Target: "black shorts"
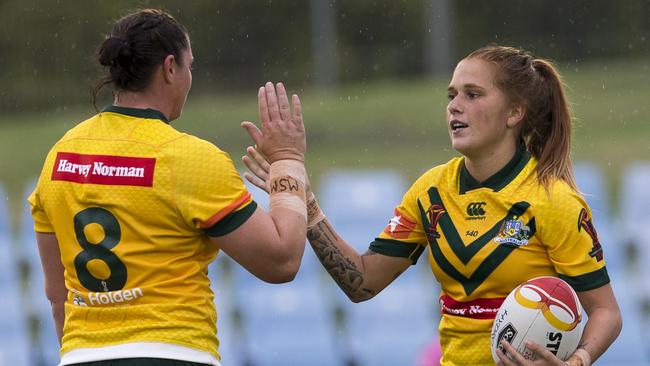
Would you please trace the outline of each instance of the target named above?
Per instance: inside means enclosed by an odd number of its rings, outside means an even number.
[[[73,364],[69,366],[208,366],[207,364],[203,364],[186,361],[168,359],[152,358],[127,358],[123,359],[96,361]]]

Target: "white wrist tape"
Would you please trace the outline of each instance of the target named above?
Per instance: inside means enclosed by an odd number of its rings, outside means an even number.
[[[306,171],[303,163],[299,161],[286,159],[288,160],[279,160],[274,162],[270,165],[269,180],[269,193],[270,191],[269,203],[270,209],[282,207],[298,213],[307,221],[306,194],[305,189],[306,175]]]
[[[310,190],[307,200],[307,228],[308,230],[314,227],[320,222],[326,218],[326,217],[320,208],[314,194]]]

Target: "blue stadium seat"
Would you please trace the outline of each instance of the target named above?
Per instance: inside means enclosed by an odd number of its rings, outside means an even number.
[[[647,279],[635,278],[636,274],[626,273],[617,273],[612,278],[612,284],[621,312],[623,319],[623,328],[620,335],[601,358],[597,361],[597,365],[611,366],[630,365],[646,366],[650,365],[650,341],[649,334],[647,329],[650,324],[643,312],[643,308],[635,295],[638,291],[638,283],[647,281]]]
[[[409,269],[374,298],[365,302],[355,304],[350,302],[346,307],[348,334],[351,346],[351,353],[358,365],[366,366],[401,365],[416,365],[418,357],[436,336],[440,313],[437,300],[440,290],[439,286],[431,273],[420,270],[420,265],[425,266],[426,261]]]
[[[232,289],[232,267],[238,265],[224,253],[219,253],[216,261],[210,265],[209,274],[212,289],[215,295],[214,301],[217,309],[217,330],[220,343],[219,347],[219,351],[222,357],[221,361],[223,365],[239,366],[244,364],[242,362],[241,330],[238,326],[236,316],[234,309]]]
[[[328,312],[318,279],[320,268],[311,250],[307,248],[298,274],[292,283],[278,285],[267,284],[258,279],[222,252],[215,265],[230,269],[230,273],[221,275],[229,278],[219,280],[217,287],[227,283],[228,298],[228,305],[218,304],[229,313],[219,317],[219,327],[222,319],[230,323],[233,342],[231,349],[237,364],[261,366],[268,365],[338,365],[339,363],[334,345],[334,328]],[[247,187],[260,207],[268,212],[268,194],[245,181]],[[229,365],[228,361],[224,358],[223,365]]]
[[[630,219],[634,217],[646,219],[650,217],[650,205],[646,204],[650,201],[650,187],[647,182],[650,182],[650,162],[640,161],[632,163],[623,170],[621,180],[621,216],[625,219]]]
[[[357,304],[351,302],[336,285],[330,285],[330,291],[335,291],[344,319],[344,323],[341,336],[349,343],[346,357],[361,365],[414,365],[418,356],[437,333],[437,324],[439,320],[439,307],[436,302],[440,289],[433,276],[426,266],[426,260],[421,259],[419,264],[404,273],[373,299]],[[394,209],[400,202],[407,187],[400,174],[389,170],[374,171],[336,171],[329,173],[321,180],[319,197],[323,210],[339,234],[360,253],[365,252],[369,244],[384,228],[394,213]]]
[[[255,365],[339,365],[340,361],[334,345],[336,335],[334,329],[333,321],[326,305],[326,300],[314,272],[304,271],[299,272],[295,281],[287,284],[267,284],[256,278],[240,266],[236,264],[233,269],[233,290],[236,309],[241,316],[242,334],[246,344],[245,363]]]
[[[591,209],[595,221],[599,224],[610,221],[610,206],[608,200],[608,192],[606,180],[601,169],[597,164],[583,161],[574,163],[574,174],[579,188],[584,195]]]
[[[650,276],[650,240],[647,235],[647,229],[650,225],[650,162],[635,162],[626,167],[622,172],[620,190],[620,218],[619,237],[637,253],[633,258],[633,264],[639,278],[646,279],[639,283],[639,297],[645,301],[650,302],[650,285],[647,280]]]
[[[365,252],[369,244],[384,228],[393,215],[394,209],[400,202],[407,188],[403,179],[397,172],[389,170],[380,170],[378,171],[333,171],[325,175],[320,182],[318,197],[322,208],[329,220],[343,238],[360,252]]]
[[[583,194],[592,212],[593,222],[603,249],[608,270],[611,273],[623,271],[627,268],[625,247],[616,231],[616,222],[611,214],[611,210],[608,199],[609,195],[606,180],[600,167],[594,163],[582,162],[578,162],[574,164],[574,172],[579,189]]]
[[[620,214],[622,234],[626,235],[633,240],[645,235],[645,229],[650,223],[650,183],[650,162],[637,162],[631,164],[624,169],[621,177]],[[643,258],[643,260],[650,260],[650,248],[645,252],[648,256]],[[643,263],[648,263],[648,261],[644,261]]]
[[[33,190],[36,184],[35,180],[26,186],[22,202],[23,209],[20,218],[20,227],[19,244],[24,258],[29,270],[26,292],[29,300],[26,309],[37,322],[38,326],[36,333],[36,342],[33,346],[32,351],[33,363],[39,365],[56,365],[60,360],[60,346],[57,337],[50,304],[45,293],[44,276],[42,268],[29,205],[26,200]]]
[[[614,271],[610,273],[613,287],[623,316],[623,328],[621,334],[607,352],[598,360],[598,364],[609,365],[650,365],[650,334],[647,330],[650,325],[648,314],[644,312],[644,302],[650,301],[650,286],[647,281],[650,271],[647,264],[650,259],[650,240],[644,233],[644,228],[650,225],[650,188],[648,184],[650,180],[650,162],[633,162],[622,170],[620,189],[619,204],[619,218],[611,231],[611,238],[618,241],[617,245],[623,248],[629,244],[639,253],[632,259],[637,263],[637,267],[630,270],[630,265],[623,260],[625,271]],[[609,248],[605,248],[606,239],[602,239],[603,245],[609,269],[610,257]]]
[[[0,185],[0,291],[2,295],[0,299],[0,365],[27,366],[31,364],[29,351],[30,343],[26,319],[27,317],[22,308],[22,294],[20,288],[21,280],[17,266],[19,262],[11,245],[12,239],[9,211],[7,205],[7,197],[4,190]]]

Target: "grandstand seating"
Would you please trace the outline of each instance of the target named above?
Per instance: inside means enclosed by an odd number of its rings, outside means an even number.
[[[232,266],[237,265],[224,253],[219,253],[217,259],[210,266],[208,274],[211,282],[211,286],[215,296],[214,300],[217,312],[217,329],[219,341],[219,352],[221,356],[221,361],[223,365],[242,366],[242,349],[241,345],[242,341],[240,336],[241,328],[237,322],[238,318],[233,302],[232,289]]]
[[[632,311],[623,314],[624,318],[624,332],[626,326],[635,330],[635,335],[641,340],[646,359],[650,363],[650,334],[647,330],[650,326],[650,283],[648,279],[650,275],[650,239],[646,230],[650,225],[650,161],[636,161],[624,168],[621,175],[619,216],[620,222],[618,229],[620,240],[633,250],[630,276],[623,282],[628,289],[626,294],[618,297],[620,302],[622,298],[633,303]]]
[[[650,163],[646,162],[636,162],[625,168],[621,177],[620,214],[620,235],[627,240],[629,244],[638,251],[638,263],[641,263],[640,270],[645,271],[642,275],[646,278],[650,278],[650,269],[647,265],[650,261],[650,243],[641,239],[647,236],[647,230],[643,230],[650,225]],[[647,292],[650,293],[650,287]]]
[[[402,196],[406,191],[406,184],[401,176],[397,172],[389,170],[369,171],[351,171],[337,170],[326,174],[320,181],[318,196],[322,208],[329,220],[343,238],[358,251],[365,252],[369,244],[384,228],[394,213],[394,209],[401,201]]]
[[[413,266],[373,299],[359,304],[352,303],[328,276],[307,244],[300,271],[293,282],[281,285],[266,284],[253,276],[222,252],[210,268],[218,314],[218,327],[223,366],[306,365],[413,365],[425,346],[436,337],[439,314],[437,299],[439,288],[426,263],[426,251],[417,265]],[[640,253],[638,262],[650,262],[650,242],[640,229],[650,224],[650,164],[637,162],[623,171],[620,201],[620,221],[612,218],[606,181],[597,165],[576,162],[575,170],[577,182],[591,208],[615,290],[624,317],[624,328],[618,339],[597,364],[606,366],[623,365],[650,366],[650,345],[647,319],[643,312],[643,296],[634,295],[647,285],[650,269],[643,265],[631,272],[622,244],[631,241]],[[35,366],[57,364],[58,349],[49,307],[44,295],[41,268],[30,217],[26,207],[20,216],[18,246],[12,247],[6,202],[0,199],[0,291],[0,365]],[[369,244],[384,227],[407,187],[399,174],[391,171],[333,171],[320,180],[318,195],[321,205],[340,235],[360,252],[364,252]],[[257,204],[268,210],[268,200],[265,193],[248,184]],[[27,322],[29,316],[36,317],[39,327],[36,338],[30,341]],[[21,292],[19,270],[21,260],[27,264],[28,272],[25,290]],[[5,197],[0,186],[0,198]]]
[[[265,283],[255,277],[238,264],[224,255],[222,260],[230,262],[232,279],[230,293],[234,311],[227,315],[238,323],[239,327],[234,333],[238,343],[246,345],[237,349],[239,361],[249,365],[337,365],[340,361],[334,345],[335,336],[331,315],[325,305],[326,301],[319,285],[320,269],[312,252],[307,248],[301,269],[293,282],[279,285]],[[268,209],[268,199],[266,193],[248,185],[255,201],[264,209]]]
[[[233,270],[233,288],[234,300],[241,316],[242,328],[242,336],[248,346],[244,351],[244,359],[251,365],[278,365],[282,364],[307,365],[337,365],[339,361],[334,344],[335,338],[332,318],[325,305],[326,300],[319,288],[317,279],[308,272],[299,272],[298,277],[308,277],[286,284],[267,284],[254,277],[239,265],[234,265]]]
[[[611,211],[611,206],[608,201],[609,194],[608,190],[608,186],[603,173],[599,166],[593,163],[583,162],[574,163],[574,172],[579,189],[583,194],[591,210],[592,214],[593,222],[598,234],[599,240],[603,248],[608,271],[611,273],[617,273],[626,269],[626,248],[618,239],[615,231],[616,223]]]
[[[347,358],[355,361],[359,365],[376,365],[415,364],[418,355],[436,334],[439,311],[437,300],[440,290],[433,276],[426,267],[426,260],[421,260],[419,265],[410,268],[373,299],[357,304],[352,303],[336,286],[329,286],[337,293],[336,297],[343,312],[345,326],[341,336],[349,341]],[[360,253],[365,252],[369,244],[385,226],[393,214],[407,188],[401,176],[393,171],[358,172],[334,171],[323,178],[319,195],[323,209],[338,233]]]
[[[372,299],[361,303],[347,305],[347,326],[351,347],[351,351],[359,365],[415,365],[417,359],[424,349],[437,334],[437,326],[439,319],[439,307],[436,301],[440,289],[431,273],[424,273],[417,267],[412,267]]]
[[[26,318],[22,306],[21,278],[19,268],[20,261],[16,259],[16,254],[12,242],[11,228],[9,212],[7,205],[7,197],[4,190],[0,185],[0,290],[1,294],[0,299],[0,365],[25,366],[31,365],[29,351],[30,343]]]
[[[33,181],[27,186],[21,202],[22,206],[20,221],[19,244],[21,255],[29,269],[26,285],[26,292],[28,300],[25,307],[31,318],[38,326],[34,334],[35,343],[32,348],[32,364],[37,365],[56,365],[60,360],[59,350],[60,346],[57,337],[50,304],[45,294],[44,278],[38,248],[36,241],[30,209],[27,199],[37,183]]]
[[[612,278],[612,284],[621,312],[623,319],[623,328],[621,333],[605,354],[598,360],[597,365],[613,366],[624,365],[650,365],[650,349],[647,342],[647,327],[644,327],[645,319],[641,308],[641,304],[634,295],[636,285],[636,281],[630,281],[630,274],[619,275]]]

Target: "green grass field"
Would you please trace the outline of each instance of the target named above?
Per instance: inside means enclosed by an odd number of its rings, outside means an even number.
[[[313,90],[288,90],[301,95],[308,138],[308,168],[317,190],[319,176],[330,169],[364,169],[391,168],[399,170],[410,180],[432,166],[443,162],[455,154],[450,147],[445,125],[446,86],[448,79],[441,80],[378,82],[347,86],[330,93],[319,93]],[[611,190],[611,199],[616,200],[619,173],[630,160],[650,160],[650,58],[633,60],[618,60],[589,64],[561,65],[576,119],[573,152],[574,160],[595,162],[605,169]],[[90,105],[75,109],[69,108],[18,115],[4,115],[0,117],[0,178],[12,207],[17,210],[24,202],[22,198],[26,185],[39,174],[42,162],[49,148],[66,130],[94,113]],[[249,143],[248,137],[238,124],[243,120],[256,121],[256,89],[249,93],[229,96],[190,94],[183,116],[173,124],[178,129],[211,141],[229,153],[241,169],[240,157]]]

